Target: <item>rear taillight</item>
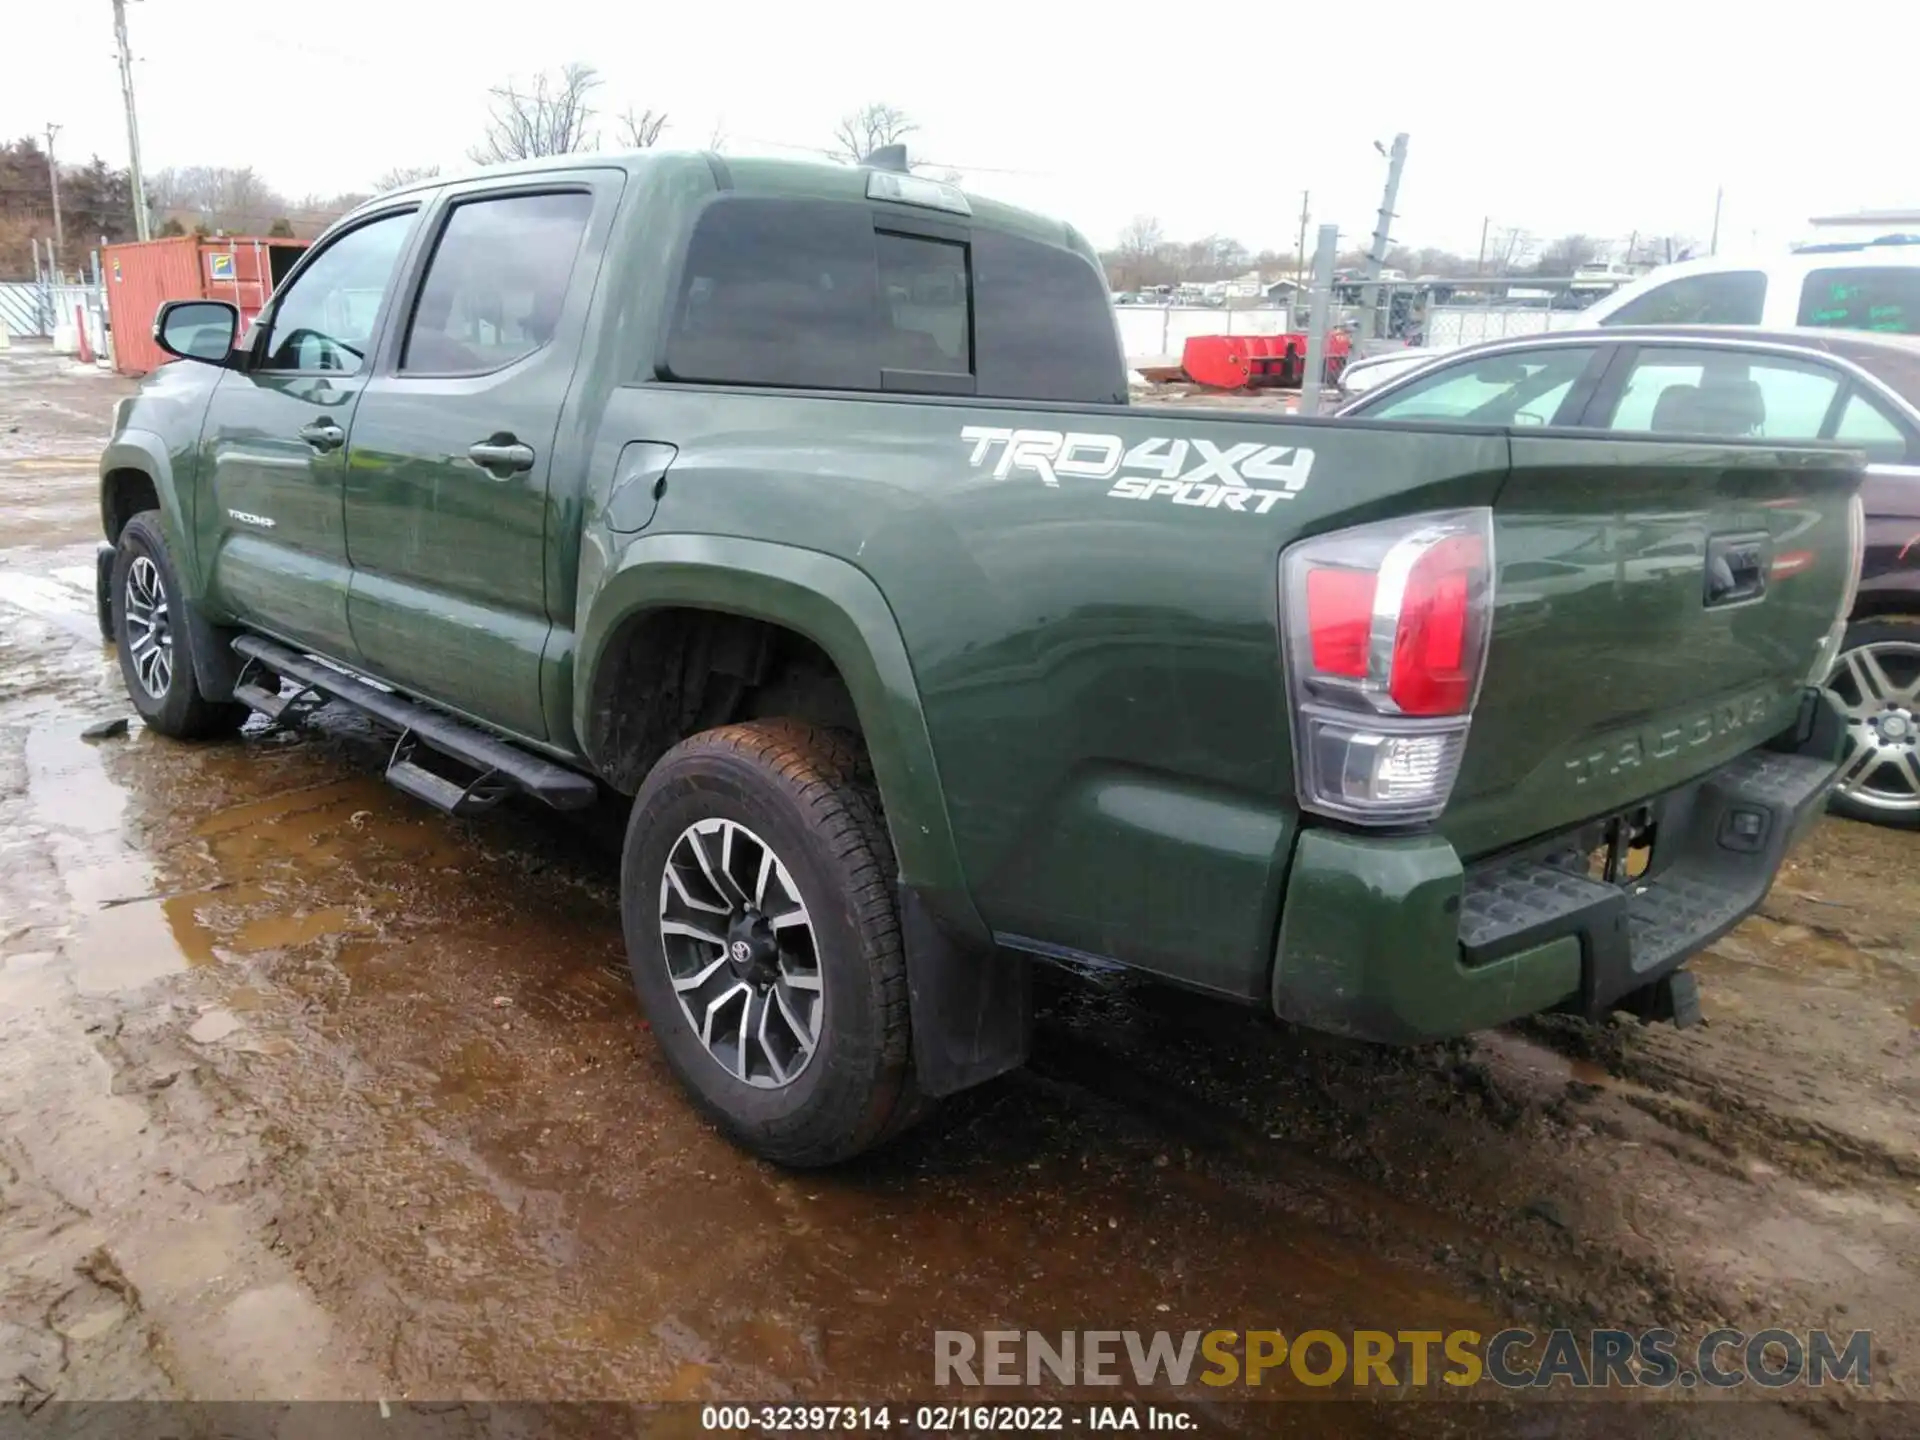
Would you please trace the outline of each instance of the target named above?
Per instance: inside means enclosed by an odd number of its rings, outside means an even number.
[[[1489,509],[1428,514],[1350,529],[1300,542],[1283,553],[1281,583],[1299,798],[1304,809],[1361,823],[1401,824],[1432,819],[1443,812],[1456,777],[1486,658],[1493,600],[1493,530]]]

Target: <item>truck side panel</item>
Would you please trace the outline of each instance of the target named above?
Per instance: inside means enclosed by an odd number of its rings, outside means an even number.
[[[1264,993],[1283,870],[1295,827],[1290,748],[1277,630],[1277,555],[1299,533],[1390,513],[1492,502],[1506,469],[1504,436],[1264,423],[1105,407],[1037,412],[987,406],[648,385],[623,389],[609,408],[603,439],[666,441],[679,447],[655,519],[628,553],[645,554],[660,536],[778,536],[784,546],[847,557],[879,587],[898,622],[933,742],[960,863],[981,915],[1002,940],[1108,957],[1249,1000]],[[603,624],[583,577],[584,611]],[[591,646],[583,644],[581,675],[591,674]]]

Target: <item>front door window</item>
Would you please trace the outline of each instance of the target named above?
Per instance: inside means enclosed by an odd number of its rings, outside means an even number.
[[[258,368],[264,371],[355,374],[367,366],[379,309],[413,219],[411,211],[383,215],[337,238],[296,276],[277,302]]]

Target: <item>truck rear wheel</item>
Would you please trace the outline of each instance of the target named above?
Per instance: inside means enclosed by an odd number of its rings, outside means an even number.
[[[211,700],[200,690],[194,666],[194,635],[185,621],[183,591],[156,511],[143,511],[128,520],[118,537],[109,586],[112,631],[125,684],[134,707],[147,726],[173,738],[200,739],[232,734],[244,724],[250,712],[242,703]]]
[[[669,751],[648,774],[632,809],[623,855],[621,912],[635,987],[671,1067],[701,1109],[738,1143],[766,1159],[791,1166],[824,1166],[850,1157],[905,1128],[921,1107],[912,1079],[905,959],[893,892],[894,860],[876,799],[850,736],[797,722],[776,720],[726,726],[694,736]]]

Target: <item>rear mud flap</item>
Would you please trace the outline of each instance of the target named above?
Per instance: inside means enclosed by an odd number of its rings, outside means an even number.
[[[914,889],[901,887],[899,907],[906,958],[914,1064],[920,1089],[934,1098],[959,1092],[1025,1064],[1030,1046],[1033,1010],[1030,960],[1013,951],[959,944],[934,920]]]

